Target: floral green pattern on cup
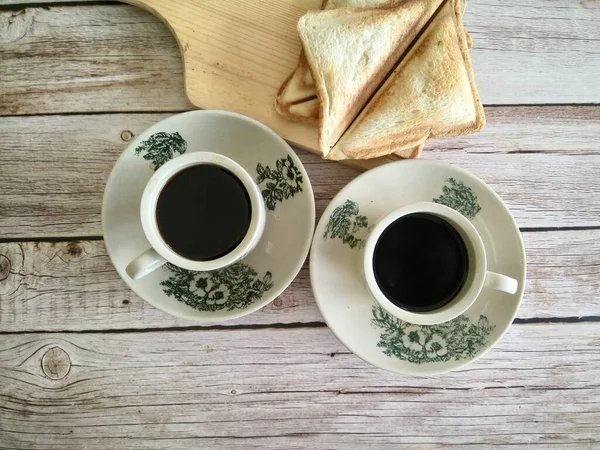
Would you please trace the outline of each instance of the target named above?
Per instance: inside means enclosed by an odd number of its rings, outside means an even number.
[[[324,238],[341,239],[344,244],[348,244],[351,248],[360,247],[364,244],[369,227],[369,221],[367,217],[360,214],[359,205],[355,202],[347,199],[344,204],[335,208],[326,226],[324,234]]]
[[[262,297],[262,295],[273,287],[272,275],[269,271],[261,278],[251,266],[243,263],[237,263],[228,267],[210,272],[194,272],[169,264],[165,265],[166,270],[170,273],[169,278],[160,283],[165,294],[200,311],[211,311],[243,309]]]
[[[139,155],[143,153],[143,159],[151,161],[153,170],[155,171],[178,154],[184,154],[187,149],[187,143],[178,132],[172,133],[160,132],[154,134],[140,144],[135,150],[135,155]]]
[[[277,203],[289,198],[294,197],[297,193],[302,192],[303,177],[300,171],[296,166],[291,156],[290,155],[276,161],[275,169],[272,169],[268,166],[264,167],[261,163],[257,164],[256,169],[258,175],[256,181],[257,184],[265,183],[262,193],[267,208],[272,211],[275,210]]]
[[[495,325],[490,325],[486,316],[480,315],[477,321],[473,323],[466,317],[462,315],[450,321],[436,325],[415,325],[396,319],[379,305],[373,305],[372,310],[373,315],[372,324],[382,330],[377,347],[382,348],[385,355],[416,364],[443,362],[451,360],[471,359],[485,347],[488,337],[495,328]]]
[[[462,182],[451,177],[446,180],[447,185],[443,187],[442,194],[438,198],[434,198],[433,202],[447,206],[457,211],[467,218],[472,219],[482,210],[478,202],[477,197],[474,192],[473,189],[467,186]]]

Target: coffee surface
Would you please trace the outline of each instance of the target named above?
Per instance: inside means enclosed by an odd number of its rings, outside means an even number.
[[[378,286],[388,299],[397,306],[409,311],[422,312],[435,310],[450,302],[462,288],[467,278],[469,266],[467,249],[463,240],[453,226],[443,219],[429,213],[415,213],[401,217],[386,228],[377,242],[373,258],[373,268]]]
[[[156,219],[160,233],[166,243],[173,251],[186,258],[197,261],[209,261],[222,257],[236,248],[244,238],[249,228],[252,217],[250,198],[242,182],[232,173],[216,165],[204,164],[189,167],[174,175],[164,187],[159,196],[156,211]]]

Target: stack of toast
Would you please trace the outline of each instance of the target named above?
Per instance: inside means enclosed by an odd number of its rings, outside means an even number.
[[[485,124],[485,116],[474,78],[469,51],[470,37],[463,27],[464,0],[324,0],[322,11],[310,11],[299,20],[298,29],[303,48],[297,68],[284,82],[277,96],[276,109],[283,117],[319,125],[319,147],[323,157],[335,160],[372,158],[393,154],[405,158],[419,157],[426,141],[435,138],[461,135],[479,131]]]

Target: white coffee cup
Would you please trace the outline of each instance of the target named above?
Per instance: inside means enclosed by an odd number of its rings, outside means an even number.
[[[451,320],[465,312],[475,301],[484,288],[515,294],[518,288],[518,283],[515,279],[487,270],[486,251],[481,237],[471,222],[460,213],[450,208],[440,204],[429,202],[421,202],[397,209],[380,220],[373,228],[367,238],[364,248],[361,262],[363,269],[363,275],[370,292],[384,309],[397,318],[410,323],[422,325],[433,325]],[[467,277],[463,286],[450,302],[435,310],[426,312],[413,312],[396,306],[381,290],[376,280],[373,265],[373,259],[376,246],[382,234],[393,222],[402,217],[414,213],[427,213],[438,217],[449,223],[460,235],[466,246],[469,264]]]
[[[145,234],[150,244],[150,248],[131,261],[126,268],[126,272],[132,279],[136,280],[145,276],[168,262],[185,269],[196,271],[209,271],[219,269],[235,263],[244,258],[248,253],[252,251],[260,239],[264,230],[266,213],[261,191],[247,171],[234,161],[222,155],[209,152],[194,152],[179,156],[166,163],[156,171],[147,184],[142,195],[140,211],[142,226]],[[160,233],[157,222],[156,213],[157,204],[161,191],[169,181],[178,173],[187,168],[203,164],[207,164],[219,166],[234,174],[241,182],[247,191],[251,205],[251,221],[248,231],[238,246],[224,256],[208,261],[197,261],[186,258],[175,252],[164,240]],[[198,236],[198,239],[210,239],[210,236]]]

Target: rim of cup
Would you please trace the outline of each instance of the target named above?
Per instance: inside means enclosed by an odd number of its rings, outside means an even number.
[[[181,155],[167,162],[154,173],[144,189],[140,206],[140,214],[143,230],[151,246],[167,261],[177,266],[188,270],[199,271],[210,271],[228,266],[240,260],[253,250],[260,239],[264,230],[266,213],[259,188],[246,170],[232,159],[216,153],[200,151]],[[162,237],[158,227],[156,215],[156,206],[161,192],[165,185],[177,174],[187,168],[204,164],[210,164],[220,166],[234,174],[243,184],[250,199],[252,216],[249,228],[244,238],[237,247],[225,255],[216,259],[208,261],[198,261],[186,258],[172,250]]]
[[[378,221],[368,235],[363,252],[362,262],[363,268],[363,276],[370,292],[381,306],[394,316],[407,322],[420,325],[433,325],[451,320],[463,313],[472,305],[479,295],[483,287],[487,270],[487,264],[485,248],[481,237],[471,222],[460,213],[446,206],[431,202],[420,202],[396,209]],[[447,304],[435,310],[426,312],[415,312],[404,309],[394,304],[380,289],[375,276],[373,266],[373,258],[376,245],[385,229],[398,219],[411,213],[428,213],[441,218],[455,228],[463,240],[467,249],[469,264],[467,279],[458,294]]]

